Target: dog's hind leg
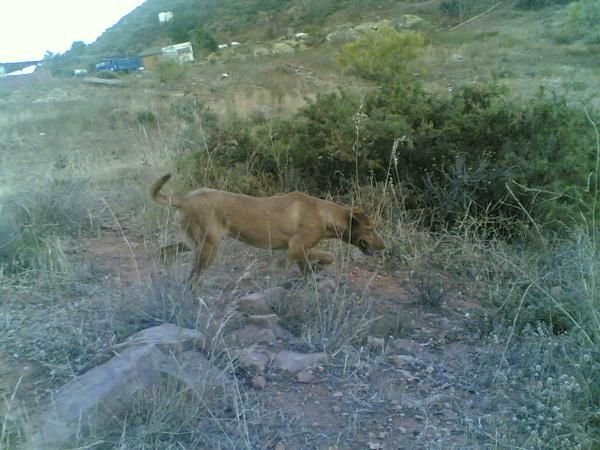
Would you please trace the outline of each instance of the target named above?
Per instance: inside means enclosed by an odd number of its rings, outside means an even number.
[[[220,237],[214,235],[205,231],[202,227],[192,225],[185,228],[186,244],[194,249],[194,258],[189,280],[192,281],[197,279],[202,271],[209,267],[214,261],[215,261],[219,247]]]
[[[205,241],[196,251],[195,249],[194,259],[190,275],[188,280],[197,280],[201,272],[208,268],[209,266],[213,264],[216,258],[218,251],[218,243],[211,242]]]

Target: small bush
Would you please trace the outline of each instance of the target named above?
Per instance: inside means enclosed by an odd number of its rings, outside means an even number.
[[[600,3],[595,0],[582,0],[571,3],[567,8],[567,19],[561,28],[558,35],[558,39],[563,42],[568,42],[581,39],[586,43],[593,44],[600,43],[600,33],[598,30],[598,25],[600,22]]]
[[[343,69],[365,79],[382,83],[405,77],[412,62],[423,52],[424,38],[421,33],[412,31],[399,32],[389,27],[378,30],[369,31],[359,40],[346,44],[342,49],[337,58],[338,65]]]
[[[89,199],[80,186],[68,181],[56,181],[44,191],[36,191],[25,193],[8,200],[3,206],[0,218],[0,264],[10,272],[19,272],[29,270],[37,270],[47,273],[66,273],[69,266],[63,250],[62,239],[73,236],[78,236],[90,230],[92,224],[89,214]]]
[[[186,76],[187,72],[184,66],[172,60],[165,59],[158,62],[154,71],[159,80],[163,83],[167,83],[178,82],[182,81]]]
[[[136,114],[136,119],[139,124],[143,126],[149,126],[153,127],[157,125],[158,121],[158,119],[156,115],[151,111],[138,111]]]

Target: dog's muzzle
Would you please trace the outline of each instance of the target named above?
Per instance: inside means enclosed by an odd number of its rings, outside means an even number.
[[[374,253],[372,249],[366,241],[362,240],[361,239],[358,243],[358,247],[361,251],[364,254],[368,256],[373,256],[373,252]]]

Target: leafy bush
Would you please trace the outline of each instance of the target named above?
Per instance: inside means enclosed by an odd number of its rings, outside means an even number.
[[[44,191],[32,191],[7,199],[0,217],[0,271],[5,270],[16,273],[24,271],[39,271],[49,273],[65,273],[69,269],[67,259],[62,249],[61,239],[72,236],[77,236],[89,231],[92,226],[89,215],[89,197],[79,183],[60,180],[46,186]]]
[[[151,111],[138,111],[136,114],[136,119],[139,124],[143,126],[156,126],[158,123],[158,119],[156,115]]]
[[[595,0],[582,0],[571,3],[567,8],[567,20],[561,28],[559,32],[559,40],[566,42],[581,39],[588,43],[600,43],[600,31],[598,31],[598,25],[600,22],[600,3]]]
[[[184,79],[187,73],[186,68],[182,65],[172,60],[167,59],[163,59],[157,63],[156,67],[154,71],[161,82],[165,83],[178,82]]]
[[[193,41],[196,52],[199,56],[203,54],[208,54],[217,51],[218,45],[216,39],[208,32],[204,26],[200,25],[193,32]]]
[[[345,45],[338,56],[337,63],[341,68],[365,79],[384,83],[396,79],[405,77],[410,63],[422,52],[424,44],[424,38],[421,33],[412,31],[399,32],[390,27],[377,30],[369,31],[360,39]]]
[[[264,126],[237,121],[219,131],[219,135],[212,144],[211,158],[225,168],[243,164],[248,175],[255,177],[266,176],[278,181],[282,189],[304,188],[316,192],[330,191],[347,192],[352,186],[390,179],[409,188],[408,207],[426,212],[432,223],[441,226],[459,221],[466,213],[529,221],[537,229],[564,230],[586,218],[590,220],[598,206],[591,206],[595,165],[595,153],[592,147],[593,131],[584,115],[568,105],[565,98],[541,90],[533,99],[523,104],[508,99],[508,91],[496,85],[469,85],[457,90],[449,97],[425,93],[417,84],[392,83],[361,98],[344,91],[321,95],[299,111],[293,120],[280,120]]]

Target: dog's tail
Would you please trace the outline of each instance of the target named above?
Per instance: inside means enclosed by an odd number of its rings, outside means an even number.
[[[182,204],[182,198],[174,196],[169,196],[165,195],[160,192],[162,188],[171,177],[171,175],[167,174],[162,177],[153,184],[150,190],[150,194],[153,200],[158,203],[163,205],[172,206],[179,208]]]

